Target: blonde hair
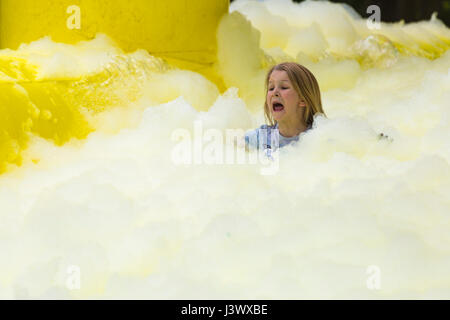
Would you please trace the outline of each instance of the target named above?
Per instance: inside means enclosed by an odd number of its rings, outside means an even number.
[[[319,86],[317,81],[313,74],[305,67],[296,63],[290,62],[286,62],[274,66],[271,68],[266,77],[265,86],[265,93],[267,97],[269,79],[273,71],[285,71],[287,74],[295,90],[299,95],[299,97],[305,101],[306,105],[304,117],[307,126],[312,126],[314,120],[314,116],[316,113],[320,113],[326,116],[324,111],[323,111]],[[264,110],[266,119],[272,127],[276,123],[273,119],[270,107],[267,104],[267,99],[265,99]]]

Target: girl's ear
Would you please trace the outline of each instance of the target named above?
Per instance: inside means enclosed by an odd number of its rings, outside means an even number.
[[[306,107],[306,104],[304,100],[302,100],[299,102],[299,106],[302,107]]]

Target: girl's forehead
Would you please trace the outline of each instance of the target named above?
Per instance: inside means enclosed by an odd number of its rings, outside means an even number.
[[[290,80],[286,71],[280,70],[274,70],[271,74],[269,78],[269,82],[274,81],[290,81]]]

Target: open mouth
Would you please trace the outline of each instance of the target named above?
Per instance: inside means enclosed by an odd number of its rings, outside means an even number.
[[[273,111],[275,112],[279,112],[283,110],[284,108],[284,106],[280,103],[277,102],[273,104]]]

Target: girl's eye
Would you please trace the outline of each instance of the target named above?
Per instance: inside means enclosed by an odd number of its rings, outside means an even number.
[[[282,87],[281,89],[286,90],[284,89],[289,89],[289,87]],[[270,88],[267,90],[271,91],[275,88]]]

